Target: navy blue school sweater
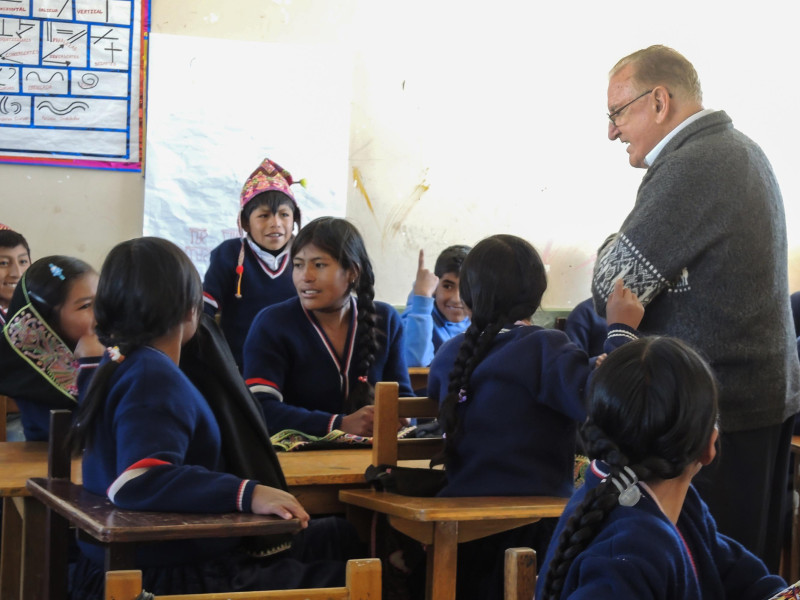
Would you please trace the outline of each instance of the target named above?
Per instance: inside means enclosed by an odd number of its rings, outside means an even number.
[[[455,457],[446,464],[448,482],[440,496],[481,496],[540,495],[569,497],[573,490],[575,445],[578,424],[585,420],[585,390],[591,370],[589,357],[561,331],[533,326],[511,326],[499,333],[487,355],[475,369],[470,380],[467,401],[457,406],[462,429],[455,446]],[[441,401],[446,397],[450,373],[464,337],[463,333],[443,344],[431,364],[428,387],[428,395]],[[621,325],[614,325],[606,343],[607,351],[637,337],[633,330]]]
[[[246,480],[223,472],[220,431],[216,420],[206,400],[168,356],[150,347],[143,347],[133,351],[117,368],[111,379],[106,402],[93,430],[93,438],[83,455],[83,485],[90,492],[107,497],[119,508],[135,510],[220,513],[237,511],[249,512],[256,481]],[[237,538],[212,540],[185,540],[140,546],[137,552],[137,568],[181,564],[204,560],[230,552],[241,542]],[[103,549],[95,545],[80,542],[81,551],[96,564],[103,564]]]
[[[602,525],[600,531],[585,550],[579,554],[569,568],[561,597],[573,600],[617,600],[625,598],[644,600],[765,600],[787,585],[780,577],[769,574],[763,562],[734,540],[718,533],[715,522],[694,488],[690,486],[676,526],[665,515],[645,486],[639,484],[642,497],[634,507],[616,506]],[[588,491],[596,487],[606,474],[607,467],[594,461],[586,476],[585,485],[572,497],[560,519],[538,577],[536,597],[541,598],[549,564],[565,524]]]
[[[236,270],[241,244],[241,239],[231,239],[223,242],[211,252],[210,263],[203,282],[205,312],[211,316],[220,313],[220,324],[238,366],[242,369],[242,348],[251,324],[257,313],[265,307],[297,296],[292,279],[292,267],[289,244],[271,266],[257,256],[249,242],[245,243],[243,270],[241,285],[241,298],[236,297],[238,276]]]
[[[269,430],[273,433],[286,429],[293,429],[320,436],[340,427],[343,416],[345,400],[358,378],[352,364],[356,351],[356,327],[357,311],[355,299],[351,298],[351,316],[344,355],[339,357],[313,314],[303,309],[300,299],[296,297],[282,303],[268,307],[257,315],[244,346],[244,376],[250,389],[261,403]],[[400,396],[413,396],[403,352],[403,330],[399,315],[394,308],[384,302],[376,302],[379,349],[367,376],[371,384],[381,381],[397,381],[400,385]]]

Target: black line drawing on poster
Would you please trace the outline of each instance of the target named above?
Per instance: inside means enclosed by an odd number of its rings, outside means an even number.
[[[47,109],[54,114],[61,116],[68,114],[76,110],[81,110],[86,111],[90,107],[87,103],[80,101],[76,101],[72,102],[67,106],[63,108],[59,108],[53,105],[48,99],[39,103],[36,107],[38,110]]]

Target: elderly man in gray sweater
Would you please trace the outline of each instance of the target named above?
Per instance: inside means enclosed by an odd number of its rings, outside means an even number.
[[[778,570],[780,549],[785,530],[789,448],[794,414],[800,410],[800,372],[788,294],[787,238],[782,197],[770,163],[758,145],[737,130],[726,113],[703,108],[699,77],[690,62],[671,48],[654,45],[622,59],[611,71],[608,89],[609,139],[626,143],[631,166],[647,169],[638,191],[636,201],[614,241],[606,247],[596,261],[592,284],[595,306],[602,316],[615,280],[621,277],[646,306],[641,332],[674,336],[689,342],[709,360],[719,380],[721,451],[718,460],[695,478],[695,484],[718,523],[720,531],[736,539],[762,558],[773,573]]]

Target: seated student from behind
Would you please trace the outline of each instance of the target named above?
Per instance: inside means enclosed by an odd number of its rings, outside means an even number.
[[[343,519],[334,518],[309,521],[309,516],[296,498],[286,491],[282,473],[264,431],[260,442],[241,449],[240,437],[253,431],[247,423],[231,428],[232,415],[241,404],[220,409],[218,398],[206,398],[189,376],[189,372],[211,389],[221,383],[224,395],[232,393],[224,379],[214,382],[218,370],[235,376],[226,381],[242,383],[243,401],[254,402],[243,385],[229,352],[215,353],[218,359],[207,356],[207,368],[185,370],[185,354],[210,350],[206,334],[200,347],[192,347],[198,336],[217,326],[207,315],[201,324],[202,284],[194,265],[178,247],[164,239],[143,237],[118,244],[106,257],[100,276],[95,310],[98,336],[110,349],[82,397],[72,434],[73,450],[83,450],[83,486],[90,492],[107,498],[116,506],[127,510],[220,513],[246,512],[275,515],[283,519],[298,518],[306,529],[295,537],[263,538],[257,547],[246,546],[248,538],[187,539],[145,544],[136,549],[136,568],[142,570],[144,587],[153,594],[180,594],[343,585],[345,561],[359,544],[353,542],[352,529]],[[80,541],[81,554],[73,574],[72,597],[90,600],[103,598],[103,547]],[[236,472],[248,461],[262,472],[256,478]],[[170,282],[170,294],[164,294],[164,282]]]
[[[322,437],[334,429],[360,435],[372,436],[374,383],[381,381],[398,381],[401,396],[413,396],[408,371],[403,355],[403,328],[397,311],[386,303],[374,301],[374,273],[361,236],[355,227],[344,219],[323,217],[313,221],[300,230],[292,246],[293,276],[297,297],[262,310],[254,321],[244,346],[244,376],[249,387],[261,403],[270,432],[292,429]]]
[[[577,425],[585,419],[584,388],[592,370],[589,357],[560,331],[531,325],[529,319],[538,308],[547,284],[544,266],[536,250],[526,241],[513,235],[496,235],[480,241],[466,257],[461,272],[460,289],[462,299],[472,312],[470,329],[442,345],[431,365],[428,390],[431,397],[440,400],[440,419],[446,435],[444,457],[448,482],[439,496],[546,496],[569,497],[573,491],[573,474]],[[510,546],[530,546],[543,552],[555,523],[551,519],[459,545],[457,598],[502,598],[502,554]],[[637,337],[635,331],[644,313],[642,304],[619,280],[610,300],[607,352]]]
[[[294,182],[290,173],[266,157],[245,182],[241,194],[241,210],[238,220],[240,230],[246,232],[241,239],[231,239],[224,241],[211,252],[210,261],[203,284],[206,313],[213,316],[219,312],[221,326],[238,366],[242,370],[242,347],[252,322],[258,312],[265,307],[295,296],[291,275],[290,247],[295,225],[299,229],[301,225],[300,210],[290,187]]]
[[[718,408],[714,374],[701,357],[683,341],[666,337],[644,337],[611,353],[597,370],[590,386],[588,416],[583,428],[592,462],[583,485],[572,497],[560,519],[538,577],[536,600],[700,599],[765,600],[786,586],[781,578],[769,574],[764,563],[736,541],[719,533],[710,511],[690,482],[700,469],[714,459],[716,452]]]
[[[453,245],[442,251],[437,259],[432,274],[424,265],[424,251],[420,250],[416,280],[405,310],[401,315],[405,332],[405,358],[409,367],[425,367],[431,364],[434,355],[442,343],[463,332],[468,328],[470,323],[469,314],[459,295],[459,275],[462,264],[470,248],[464,245]]]

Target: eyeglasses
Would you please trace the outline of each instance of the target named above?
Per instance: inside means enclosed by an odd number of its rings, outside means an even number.
[[[638,100],[646,96],[654,90],[652,89],[644,92],[632,100],[621,107],[612,112],[607,114],[609,121],[616,127],[617,125],[615,119],[623,111],[628,107]]]

